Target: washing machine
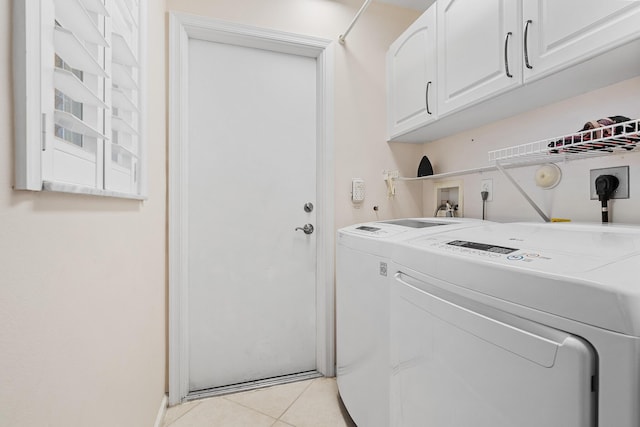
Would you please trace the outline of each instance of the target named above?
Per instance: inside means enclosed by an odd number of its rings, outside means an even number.
[[[337,382],[341,398],[356,425],[366,427],[389,427],[389,280],[388,267],[391,245],[396,242],[439,232],[480,225],[483,221],[472,219],[450,218],[431,218],[417,219],[413,218],[354,225],[340,229],[337,233],[336,268],[336,350]]]
[[[388,270],[391,276],[390,340],[391,356],[391,426],[476,427],[640,427],[640,228],[629,226],[521,223],[517,224],[493,224],[414,238],[394,245]]]

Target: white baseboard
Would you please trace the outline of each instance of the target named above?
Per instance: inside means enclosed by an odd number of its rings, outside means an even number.
[[[164,419],[166,414],[168,399],[167,395],[165,394],[162,399],[160,407],[158,411],[156,419],[154,425],[154,427],[162,427]]]

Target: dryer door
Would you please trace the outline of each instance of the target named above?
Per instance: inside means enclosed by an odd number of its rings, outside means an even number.
[[[587,342],[575,336],[494,309],[446,291],[446,287],[434,278],[432,284],[398,272],[392,282],[391,297],[391,414],[393,426],[484,427],[593,427],[595,423],[596,392],[592,390],[596,367],[596,354]]]

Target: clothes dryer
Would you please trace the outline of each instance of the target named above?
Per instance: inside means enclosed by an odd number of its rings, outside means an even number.
[[[358,426],[371,427],[389,427],[389,280],[388,267],[391,245],[395,242],[440,232],[475,226],[484,223],[480,220],[453,218],[425,218],[421,219],[404,219],[353,225],[339,230],[337,234],[336,275],[336,323],[337,381],[341,397],[351,416]]]
[[[393,278],[391,286],[390,333],[391,363],[391,426],[473,427],[636,427],[640,425],[640,286],[640,227],[567,224],[521,224],[493,224],[414,238],[394,245],[389,273]]]

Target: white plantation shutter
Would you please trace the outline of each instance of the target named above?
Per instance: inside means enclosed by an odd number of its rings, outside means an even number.
[[[112,4],[111,51],[112,78],[111,83],[111,132],[112,138],[106,150],[108,156],[106,162],[109,166],[106,173],[107,185],[111,190],[128,192],[137,186],[141,151],[139,143],[140,139],[139,96],[140,67],[139,62],[139,13],[140,9],[136,0],[114,0]]]
[[[14,0],[14,62],[16,116],[16,188],[36,190],[44,189],[141,198],[145,195],[140,182],[144,163],[141,129],[141,50],[143,1],[135,0]]]

